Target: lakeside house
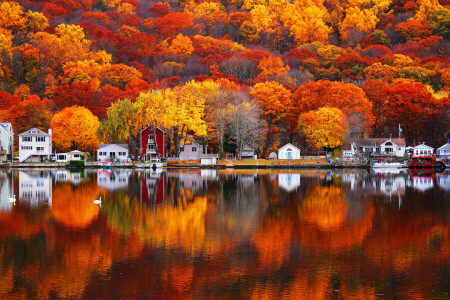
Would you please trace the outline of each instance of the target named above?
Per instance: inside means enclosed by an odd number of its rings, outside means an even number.
[[[158,152],[160,158],[166,158],[166,144],[167,136],[166,132],[159,128],[152,126],[144,128],[140,131],[140,150],[142,158],[146,161],[150,161],[158,157],[157,152]]]
[[[241,153],[241,159],[254,159],[254,149],[249,146],[245,145],[242,150]]]
[[[424,144],[420,144],[420,145],[413,147],[413,156],[432,156],[434,151],[434,148],[431,147]]]
[[[112,161],[127,162],[129,159],[129,155],[128,144],[100,144],[98,149],[97,152],[97,161],[101,162]]]
[[[295,146],[290,143],[287,144],[278,149],[278,159],[300,159],[300,156],[301,150]]]
[[[11,161],[13,156],[14,136],[12,125],[11,123],[7,122],[0,122],[0,161]]]
[[[203,147],[203,145],[199,143],[192,137],[191,138],[187,138],[183,145],[182,146],[181,145],[179,158],[182,160],[200,160],[201,155],[207,154],[207,146]]]
[[[49,161],[52,154],[52,131],[50,128],[47,133],[37,128],[33,128],[20,134],[19,135],[19,162],[40,162]]]
[[[404,157],[406,150],[406,142],[404,138],[367,138],[363,139],[358,139],[354,142],[357,148],[358,152],[364,155],[369,156],[385,156]]]
[[[81,160],[83,154],[84,153],[78,150],[74,150],[66,153],[57,153],[56,156],[56,162],[62,162],[77,161]]]
[[[450,158],[450,142],[449,142],[437,149],[437,156],[443,158]]]
[[[52,203],[52,177],[50,172],[36,170],[30,171],[19,171],[19,190],[18,199],[21,203],[25,203],[32,207],[36,207],[43,204],[46,204],[51,207]]]
[[[342,153],[342,157],[347,158],[351,158],[356,157],[357,153],[357,147],[355,143],[354,142],[348,143],[350,142],[345,142],[341,147]]]

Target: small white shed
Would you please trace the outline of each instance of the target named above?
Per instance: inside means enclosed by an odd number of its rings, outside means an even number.
[[[56,156],[56,162],[67,162],[73,160],[81,160],[83,154],[84,153],[78,150],[74,150],[66,153],[57,153]]]
[[[218,158],[218,154],[203,154],[199,155],[199,156],[201,163],[201,165],[216,165],[217,163]]]
[[[300,159],[300,149],[290,143],[289,143],[278,149],[278,159]]]

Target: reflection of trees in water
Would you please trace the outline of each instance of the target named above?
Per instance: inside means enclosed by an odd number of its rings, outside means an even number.
[[[17,295],[32,298],[68,297],[99,298],[106,295],[119,295],[124,298],[151,298],[156,296],[166,299],[225,297],[229,298],[282,299],[315,299],[344,298],[373,299],[377,293],[387,293],[386,298],[403,297],[439,298],[445,290],[445,269],[450,254],[449,227],[443,215],[449,210],[439,193],[434,195],[440,201],[407,194],[408,201],[400,208],[367,196],[356,201],[346,183],[323,185],[325,181],[314,178],[302,178],[302,185],[298,192],[288,194],[277,189],[277,176],[256,175],[246,180],[238,177],[203,179],[203,188],[198,188],[176,176],[166,176],[165,195],[163,201],[153,206],[141,205],[138,194],[129,192],[137,185],[136,191],[140,191],[140,180],[130,179],[130,187],[128,191],[110,193],[102,204],[101,213],[86,225],[80,226],[89,214],[81,215],[80,220],[64,223],[56,222],[48,209],[32,210],[24,206],[18,206],[9,214],[0,214],[0,273],[0,295],[7,299],[13,291]],[[68,188],[57,183],[55,190],[61,197]],[[81,187],[91,191],[91,182],[85,182]],[[70,204],[66,198],[62,203]]]

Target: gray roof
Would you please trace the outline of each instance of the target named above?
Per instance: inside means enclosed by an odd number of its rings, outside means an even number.
[[[450,150],[450,143],[446,143],[446,144],[442,146],[439,148],[437,149],[440,150]]]
[[[129,148],[128,144],[100,144],[98,150],[99,150],[106,147],[114,145],[117,146],[124,148],[127,150],[129,149]]]
[[[33,128],[26,131],[22,133],[18,135],[20,136],[49,136],[49,134],[37,128]],[[31,131],[35,131],[37,133],[31,133]]]
[[[8,133],[13,132],[12,128],[12,124],[9,122],[0,122],[0,128],[2,128]]]
[[[352,147],[352,143],[348,142],[344,142],[341,147],[341,150],[353,150]]]
[[[394,143],[399,146],[406,146],[406,142],[404,138],[367,138],[365,139],[357,139],[355,142],[358,147],[361,146],[371,147],[378,146],[390,140]]]

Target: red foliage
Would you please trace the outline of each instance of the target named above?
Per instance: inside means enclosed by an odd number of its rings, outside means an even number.
[[[164,16],[170,12],[170,6],[166,4],[162,3],[158,3],[148,8],[148,12],[152,14],[155,17],[159,18]]]
[[[137,26],[142,24],[142,23],[141,19],[137,16],[136,15],[132,15],[124,19],[121,23],[122,26],[125,25],[133,27],[137,27]]]
[[[174,12],[176,13],[170,13],[160,18],[154,19],[155,32],[159,35],[164,38],[168,38],[168,37],[177,35],[177,34],[182,32],[193,26],[194,24],[190,16],[184,13]]]
[[[267,52],[259,50],[246,50],[241,53],[240,57],[246,59],[259,63],[262,59],[267,58],[271,56],[271,54]]]
[[[422,43],[411,40],[403,44],[398,44],[394,46],[393,51],[394,54],[401,54],[409,56],[413,58],[420,57],[424,51],[424,47]]]
[[[171,77],[162,79],[159,83],[159,88],[172,88],[180,84],[181,83],[180,80],[179,76],[173,76]]]
[[[20,102],[20,98],[5,91],[0,91],[0,110],[8,109],[12,106]]]
[[[56,16],[68,15],[68,12],[64,7],[57,5],[53,3],[46,2],[43,7],[42,13],[50,20],[54,20],[52,19]]]
[[[366,55],[371,57],[372,58],[381,57],[390,54],[392,54],[392,52],[388,47],[381,45],[370,45],[361,52],[362,55]]]

